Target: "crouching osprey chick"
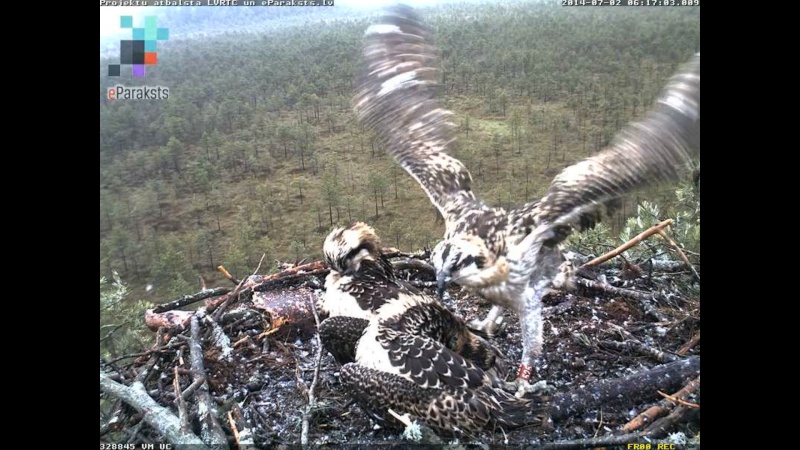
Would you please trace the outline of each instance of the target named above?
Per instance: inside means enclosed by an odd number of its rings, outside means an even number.
[[[397,278],[388,259],[380,252],[380,241],[372,228],[361,222],[331,232],[325,242],[323,251],[331,272],[326,280],[326,291],[320,302],[320,310],[331,316],[320,324],[320,334],[324,345],[343,366],[341,372],[341,381],[346,390],[379,425],[396,428],[403,426],[388,413],[389,408],[402,415],[406,413],[440,433],[449,434],[459,431],[473,431],[489,426],[514,427],[541,422],[542,408],[535,408],[538,400],[518,399],[497,387],[501,383],[488,369],[505,372],[502,354],[487,341],[469,330],[462,319],[454,315],[434,298],[423,294]]]

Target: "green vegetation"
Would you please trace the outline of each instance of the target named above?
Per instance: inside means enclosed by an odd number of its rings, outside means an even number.
[[[357,124],[349,104],[357,71],[363,32],[373,19],[365,17],[269,28],[269,33],[232,33],[188,41],[170,40],[159,52],[159,64],[142,80],[103,77],[107,61],[100,61],[100,275],[109,277],[117,270],[137,293],[142,285],[154,284],[153,300],[164,300],[198,289],[198,274],[213,284],[222,279],[213,269],[222,262],[237,278],[251,272],[266,253],[262,273],[277,261],[319,257],[322,241],[332,226],[362,219],[376,227],[386,244],[412,250],[436,243],[444,228],[422,190],[385,153],[381,143]],[[515,206],[540,196],[553,176],[564,167],[602,149],[618,129],[647,110],[675,68],[699,49],[699,8],[564,8],[553,3],[503,2],[422,10],[436,31],[442,51],[441,101],[455,112],[460,139],[451,152],[468,166],[475,180],[475,189],[488,203]],[[118,83],[168,86],[171,92],[168,101],[106,101],[106,88]],[[626,226],[622,220],[609,225],[618,232]],[[664,199],[664,195],[645,193],[641,198]]]

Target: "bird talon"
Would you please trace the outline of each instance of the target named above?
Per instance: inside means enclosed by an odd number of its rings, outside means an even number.
[[[469,328],[473,330],[478,331],[486,335],[490,338],[494,338],[500,332],[505,329],[505,322],[502,316],[501,316],[494,320],[489,317],[482,320],[474,319],[468,325]]]

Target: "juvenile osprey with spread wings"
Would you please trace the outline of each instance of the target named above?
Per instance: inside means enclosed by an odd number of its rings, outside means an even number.
[[[321,323],[319,331],[324,347],[343,365],[339,376],[345,389],[376,422],[384,426],[399,427],[400,423],[386,412],[391,409],[423,422],[438,432],[474,431],[490,426],[499,425],[509,428],[542,422],[542,412],[534,399],[519,399],[500,388],[498,379],[487,370],[502,369],[499,351],[481,337],[472,333],[461,319],[453,314],[433,298],[419,292],[396,277],[392,265],[380,251],[380,242],[372,227],[357,221],[347,227],[334,229],[325,240],[323,252],[331,271],[326,280],[326,290],[319,305],[322,312],[331,316]]]
[[[389,153],[423,188],[446,221],[445,238],[434,248],[431,259],[436,269],[441,294],[449,281],[472,289],[495,304],[482,324],[489,332],[505,307],[511,307],[519,313],[522,332],[523,352],[517,380],[526,383],[531,375],[534,360],[542,348],[541,298],[566,265],[557,245],[575,228],[583,230],[596,224],[613,200],[634,189],[654,183],[674,180],[691,157],[699,153],[700,115],[700,62],[699,53],[672,77],[657,103],[645,118],[626,127],[604,151],[566,169],[556,177],[543,198],[510,211],[484,204],[472,191],[472,178],[464,165],[445,151],[454,138],[451,112],[441,108],[434,95],[436,87],[436,50],[431,41],[431,35],[414,10],[406,6],[391,8],[381,23],[367,29],[364,56],[365,69],[359,81],[354,101],[354,109],[361,122],[386,141]]]

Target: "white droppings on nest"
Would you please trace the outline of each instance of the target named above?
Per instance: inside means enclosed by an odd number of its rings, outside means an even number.
[[[220,349],[222,353],[222,357],[227,360],[229,359],[233,351],[229,337],[225,334],[221,327],[215,322],[211,322],[212,324],[212,338],[214,345]]]
[[[668,442],[674,444],[682,445],[686,445],[688,440],[687,439],[685,434],[681,432],[677,432],[669,435],[668,436],[666,440]]]

